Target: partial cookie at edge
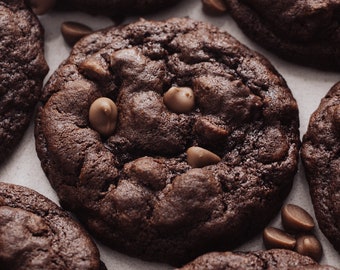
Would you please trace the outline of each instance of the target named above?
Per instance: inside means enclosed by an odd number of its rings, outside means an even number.
[[[339,24],[340,14],[340,2],[336,0],[314,1],[306,1],[284,0],[277,1],[265,0],[224,0],[226,3],[231,14],[242,30],[252,39],[264,47],[274,52],[288,60],[298,63],[319,68],[340,70],[340,52],[339,48],[340,38],[340,28]]]
[[[333,86],[322,100],[316,111],[312,114],[307,131],[303,138],[303,143],[301,151],[302,160],[305,168],[306,176],[310,186],[310,191],[317,220],[322,231],[333,245],[338,252],[340,252],[340,82]]]
[[[329,266],[323,266],[318,264],[310,258],[306,256],[304,256],[292,251],[281,249],[274,249],[266,251],[244,252],[213,252],[201,256],[178,270],[203,270],[207,269],[252,270],[263,270],[267,269],[278,270],[298,270],[302,269],[325,270],[336,270],[336,268]]]
[[[23,0],[16,1],[0,1],[0,10],[1,14],[0,25],[0,96],[0,162],[3,162],[13,150],[20,140],[30,121],[36,104],[40,97],[43,80],[48,71],[48,67],[44,58],[43,43],[43,38],[44,32],[37,18],[25,4]]]
[[[87,233],[63,210],[47,198],[33,190],[25,187],[0,182],[0,269],[58,269],[62,270],[71,269],[86,269],[93,270],[98,269],[105,270],[105,266],[100,262],[98,249]]]

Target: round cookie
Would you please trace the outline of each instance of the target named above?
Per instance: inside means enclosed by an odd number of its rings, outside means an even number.
[[[321,68],[340,70],[340,52],[339,48],[340,38],[340,27],[339,23],[340,17],[340,2],[336,0],[310,1],[281,0],[277,1],[264,0],[225,0],[229,11],[240,27],[249,37],[261,45],[287,59],[296,62]]]
[[[50,200],[35,191],[25,187],[0,182],[0,269],[58,269],[62,270],[71,269],[89,269],[93,270],[97,269],[105,270],[105,266],[100,262],[99,255],[97,248],[87,233],[67,213]]]
[[[305,168],[306,176],[310,186],[310,191],[317,220],[320,228],[339,253],[340,251],[340,82],[335,84],[322,100],[317,110],[312,114],[307,131],[303,138],[303,145],[301,150],[302,160]]]
[[[278,270],[298,270],[302,269],[319,270],[336,270],[336,268],[329,266],[322,266],[318,264],[310,258],[289,250],[281,249],[273,249],[268,251],[244,252],[214,252],[203,255],[179,269],[182,270],[203,270],[210,269],[249,270],[263,270],[267,269]]]
[[[4,161],[17,143],[18,143],[29,123],[36,104],[40,97],[43,80],[48,71],[47,65],[44,59],[43,50],[43,30],[37,18],[25,4],[24,1],[0,1],[0,35],[1,39],[0,46],[0,162]]]
[[[176,3],[181,0],[84,0],[59,0],[61,5],[65,7],[74,7],[81,10],[92,13],[97,14],[116,15],[129,14],[140,13],[144,13],[153,11],[167,7]]]
[[[100,239],[114,248],[135,256],[176,264],[187,262],[198,255],[210,250],[220,248],[230,248],[247,240],[265,226],[277,212],[290,189],[297,166],[299,141],[297,105],[285,81],[265,58],[245,47],[228,34],[211,25],[185,18],[175,18],[162,22],[141,20],[129,25],[103,30],[87,36],[75,45],[70,56],[52,76],[44,89],[43,102],[37,117],[35,134],[37,151],[44,171],[57,192],[63,206],[75,212],[83,223]],[[92,128],[96,123],[90,125],[89,114],[91,104],[100,97],[107,97],[115,102],[118,113],[116,126],[111,135],[106,133],[111,126],[104,125],[102,135]],[[172,99],[171,95],[166,98],[164,93],[175,87],[183,91],[185,97],[194,96],[194,107],[189,101],[184,107],[191,110],[181,113],[172,112],[164,103]],[[190,165],[187,157],[202,152],[211,165],[205,166]],[[107,108],[113,108],[106,100]]]

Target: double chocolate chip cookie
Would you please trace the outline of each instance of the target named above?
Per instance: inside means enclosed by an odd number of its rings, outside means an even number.
[[[213,252],[202,256],[181,268],[181,270],[202,270],[211,269],[218,270],[216,269],[241,270],[266,270],[264,269],[280,270],[336,270],[336,268],[329,266],[322,266],[318,264],[310,258],[291,251],[280,249],[271,249],[273,250],[250,252],[246,253],[240,252]]]
[[[43,50],[43,30],[39,22],[36,17],[26,5],[23,1],[20,0],[16,1],[0,1],[0,102],[0,162],[4,161],[17,143],[18,143],[29,123],[36,104],[40,96],[43,79],[48,71],[47,65],[44,59]]]
[[[63,210],[47,198],[36,192],[28,188],[11,184],[4,183],[0,183],[0,269],[46,269],[63,270],[74,269],[103,270],[107,268],[100,262],[99,253],[96,246],[86,232]]]
[[[59,0],[60,4],[64,6],[69,6],[92,13],[96,14],[117,15],[136,13],[144,13],[157,10],[163,8],[167,7],[176,3],[181,0]]]
[[[331,89],[322,100],[318,108],[311,116],[308,129],[303,139],[302,156],[302,160],[304,164],[307,179],[310,185],[310,190],[315,212],[320,228],[339,253],[340,251],[340,82],[331,88]]]
[[[340,2],[336,0],[310,1],[282,0],[277,1],[265,0],[225,0],[231,14],[243,31],[251,38],[266,48],[275,52],[287,59],[308,65],[324,68],[340,69],[340,51],[339,47],[340,41]]]
[[[291,186],[297,167],[299,141],[297,105],[285,81],[265,58],[245,47],[228,34],[208,24],[184,18],[175,18],[165,21],[140,21],[124,26],[103,30],[87,36],[75,45],[70,56],[51,77],[45,88],[41,107],[36,120],[36,146],[42,167],[59,196],[62,205],[74,212],[93,234],[114,248],[132,255],[176,264],[185,262],[211,249],[230,248],[247,240],[262,229],[278,211]]]

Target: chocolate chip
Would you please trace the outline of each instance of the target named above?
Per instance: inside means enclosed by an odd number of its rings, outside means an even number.
[[[191,111],[194,107],[195,105],[194,94],[191,88],[187,87],[172,87],[164,94],[163,99],[164,103],[167,107],[167,108],[173,112],[178,113],[187,113]]]
[[[296,242],[295,238],[287,233],[279,229],[272,227],[266,227],[263,233],[263,240],[265,245],[267,249],[278,248],[282,248],[291,250],[294,249]]]
[[[72,46],[79,40],[83,37],[93,32],[93,30],[89,27],[83,24],[76,22],[70,21],[66,21],[68,22],[63,22],[61,25],[61,32],[63,36],[64,39],[68,45]]]
[[[42,15],[46,13],[53,8],[56,2],[56,0],[28,0],[29,4],[31,7],[33,12],[37,15]]]
[[[91,105],[89,112],[89,120],[92,127],[102,135],[106,136],[110,136],[113,132],[116,126],[117,119],[118,113],[117,107],[113,101],[108,98],[102,97],[95,100]]]
[[[221,161],[221,158],[212,152],[203,148],[195,146],[194,146],[187,149],[187,161],[190,166],[194,168],[201,168],[206,166],[215,164]]]
[[[109,67],[105,59],[99,56],[94,56],[86,58],[79,66],[79,69],[83,74],[91,79],[96,80],[101,80],[109,77],[110,76]]]
[[[323,252],[322,250],[322,246],[319,240],[313,235],[305,235],[298,237],[296,242],[295,251],[303,255],[309,256],[310,257],[316,261],[320,261]]]
[[[226,4],[222,1],[224,0],[202,0],[203,8],[205,12],[216,15],[224,13],[227,9]]]
[[[111,56],[110,57],[110,65],[113,69],[118,71],[119,72],[125,74],[127,71],[127,75],[129,74],[128,70],[135,70],[135,72],[141,72],[144,70],[147,63],[147,59],[140,51],[135,48],[132,48],[128,49],[123,49],[113,52]]]
[[[287,204],[281,209],[281,213],[282,223],[285,229],[290,232],[302,232],[311,231],[315,227],[315,223],[311,215],[302,208],[296,205],[291,204]]]

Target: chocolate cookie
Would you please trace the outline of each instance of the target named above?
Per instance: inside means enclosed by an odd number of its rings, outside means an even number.
[[[63,210],[51,201],[35,191],[25,187],[4,183],[0,183],[0,269],[66,269],[106,269],[103,264],[101,265],[97,248],[86,232]]]
[[[323,68],[340,69],[340,51],[339,47],[340,41],[340,2],[336,0],[310,1],[282,0],[277,1],[265,0],[225,0],[231,14],[241,28],[249,37],[268,49],[277,53],[286,59],[305,64]]]
[[[103,241],[118,250],[147,259],[163,261],[175,264],[185,262],[206,251],[218,248],[230,248],[247,240],[262,229],[277,212],[290,189],[297,166],[299,139],[297,105],[285,81],[265,58],[245,47],[228,34],[208,24],[187,19],[174,18],[163,22],[141,20],[132,24],[97,32],[86,37],[76,44],[70,56],[51,77],[44,90],[43,104],[38,113],[35,133],[37,151],[45,172],[60,198],[62,205],[75,212],[91,231]]]
[[[192,262],[179,269],[182,270],[201,270],[212,269],[217,270],[221,269],[236,270],[263,270],[267,269],[276,270],[297,270],[308,269],[313,270],[336,270],[336,268],[329,266],[322,266],[318,264],[310,258],[288,250],[280,249],[271,249],[273,250],[243,253],[241,252],[214,252],[206,254],[196,259]]]
[[[331,88],[327,95],[323,98],[319,107],[311,116],[309,126],[307,131],[303,138],[303,146],[301,152],[307,179],[310,185],[310,190],[315,212],[320,228],[339,253],[340,251],[340,82]]]
[[[40,96],[43,79],[47,72],[48,68],[43,56],[43,30],[37,18],[25,4],[24,1],[0,1],[0,96],[0,163],[4,160],[21,138],[29,123],[36,104]]]
[[[154,11],[158,9],[164,8],[174,4],[181,0],[59,0],[59,5],[62,5],[64,7],[72,7],[92,13],[97,14],[116,15],[129,14],[140,13],[144,13]]]

